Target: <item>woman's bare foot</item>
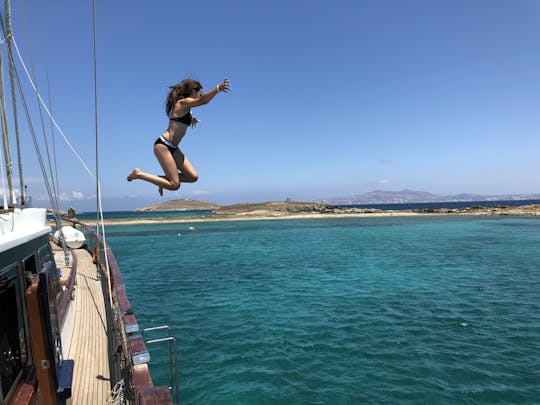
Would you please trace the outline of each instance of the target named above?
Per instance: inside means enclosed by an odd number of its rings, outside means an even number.
[[[127,181],[131,181],[135,179],[138,179],[139,173],[141,172],[139,168],[135,168],[127,177]]]

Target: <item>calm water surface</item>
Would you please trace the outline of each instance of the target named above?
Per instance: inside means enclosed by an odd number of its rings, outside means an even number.
[[[169,325],[178,341],[181,403],[190,404],[301,404],[415,403],[444,404],[540,403],[540,273],[537,257],[540,245],[540,218],[389,217],[369,218],[250,221],[108,227],[107,236],[121,268],[133,308],[142,327]],[[169,384],[166,347],[151,346],[152,370],[156,384]]]

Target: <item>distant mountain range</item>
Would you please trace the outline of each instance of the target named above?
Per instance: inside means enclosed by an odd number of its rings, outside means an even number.
[[[352,205],[356,204],[360,205],[369,204],[398,204],[435,202],[490,201],[530,200],[540,200],[540,194],[518,194],[496,195],[485,195],[469,194],[465,193],[453,195],[438,195],[423,191],[406,190],[398,191],[387,191],[377,190],[363,194],[347,197],[340,197],[320,200],[320,202],[337,205]]]

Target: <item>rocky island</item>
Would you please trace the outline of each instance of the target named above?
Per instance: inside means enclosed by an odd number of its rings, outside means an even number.
[[[272,218],[279,217],[318,216],[371,216],[414,215],[425,215],[430,214],[441,215],[445,214],[464,215],[505,215],[528,216],[536,216],[540,215],[540,204],[518,206],[498,205],[500,206],[486,207],[477,205],[464,208],[425,208],[419,209],[385,210],[373,208],[356,208],[342,207],[324,203],[310,202],[282,201],[284,202],[270,202],[247,204],[238,204],[227,206],[222,206],[214,211],[214,216],[218,217],[268,217]]]
[[[285,201],[275,201],[256,203],[245,203],[223,206],[207,202],[194,200],[174,200],[138,209],[135,211],[194,210],[211,210],[210,214],[204,216],[186,217],[175,219],[168,218],[167,221],[172,222],[256,219],[345,217],[392,216],[439,215],[493,215],[536,216],[540,215],[540,204],[516,206],[503,205],[488,207],[477,205],[464,208],[434,208],[385,210],[374,208],[352,208],[317,202]],[[134,220],[138,222],[153,222],[151,218],[142,220]]]
[[[433,208],[384,210],[376,208],[356,208],[340,206],[317,202],[283,201],[276,201],[256,203],[243,203],[225,206],[203,201],[191,200],[173,200],[162,203],[141,208],[134,210],[140,212],[149,212],[156,211],[156,217],[146,216],[142,218],[105,218],[104,223],[108,225],[145,224],[166,222],[171,223],[201,222],[216,221],[239,220],[287,219],[300,218],[338,218],[408,216],[450,215],[459,216],[540,216],[540,204],[533,204],[513,206],[509,205],[486,206],[474,205],[464,208]],[[159,215],[159,211],[186,211],[189,210],[200,210],[211,211],[207,213],[196,213],[189,215],[174,217],[164,217]],[[50,221],[51,226],[55,225]]]
[[[213,210],[221,207],[217,204],[209,202],[199,200],[187,199],[176,199],[161,203],[135,209],[134,211],[138,212],[157,211],[177,211],[200,210]]]

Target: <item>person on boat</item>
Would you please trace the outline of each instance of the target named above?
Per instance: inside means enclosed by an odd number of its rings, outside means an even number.
[[[208,103],[220,92],[228,92],[230,88],[230,82],[226,77],[222,82],[203,95],[202,86],[198,81],[191,79],[186,79],[170,88],[165,104],[165,108],[169,121],[168,129],[154,142],[154,153],[164,172],[164,175],[153,175],[136,168],[126,177],[128,181],[139,179],[147,181],[158,186],[159,193],[163,196],[163,189],[174,190],[179,189],[182,182],[193,183],[198,180],[198,173],[178,146],[189,126],[195,127],[199,120],[191,114],[191,109]]]

